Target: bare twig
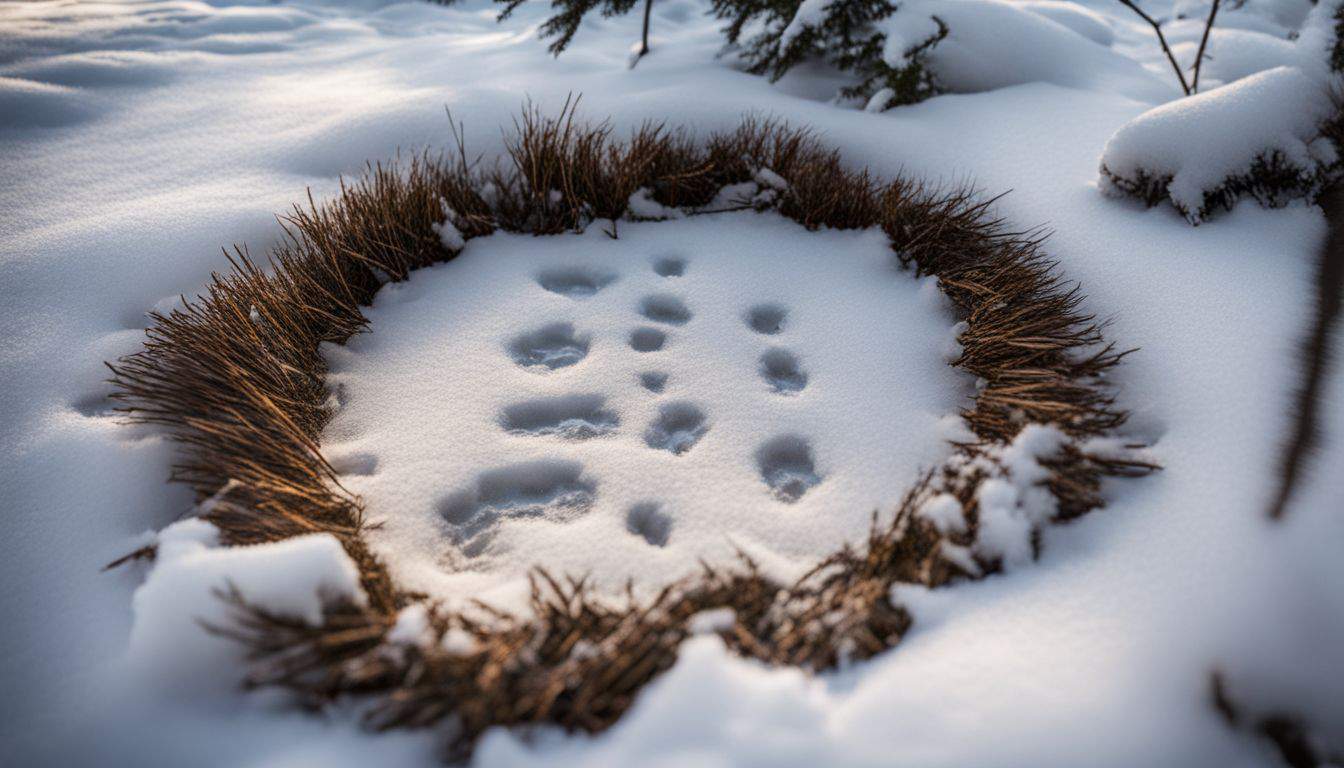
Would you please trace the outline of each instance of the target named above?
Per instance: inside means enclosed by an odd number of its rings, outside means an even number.
[[[650,50],[649,45],[649,35],[651,8],[653,0],[645,0],[644,9],[641,47],[636,56],[631,63],[631,69],[644,56],[648,54]]]
[[[1154,30],[1164,53],[1176,73],[1184,95],[1191,95],[1192,91],[1186,80],[1182,70],[1167,42],[1158,22],[1141,9],[1131,0],[1118,0],[1124,5],[1132,10],[1151,26]]]
[[[1213,0],[1200,43],[1195,61],[1190,93],[1197,93],[1202,63],[1210,34],[1222,0]]]

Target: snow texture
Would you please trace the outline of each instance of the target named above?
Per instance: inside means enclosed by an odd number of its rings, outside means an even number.
[[[15,765],[437,765],[441,743],[435,732],[361,732],[357,702],[337,702],[317,716],[272,693],[239,691],[240,652],[203,632],[194,618],[218,616],[208,594],[226,578],[309,617],[323,594],[352,584],[331,543],[316,537],[257,549],[219,550],[196,524],[164,531],[165,560],[104,573],[98,568],[197,508],[188,491],[166,484],[175,446],[156,430],[121,425],[108,401],[103,362],[140,348],[148,310],[168,311],[224,267],[219,246],[244,241],[258,254],[282,235],[273,217],[305,194],[327,200],[366,161],[448,142],[445,102],[464,124],[471,151],[491,160],[525,93],[552,114],[571,92],[584,94],[583,113],[627,131],[648,119],[687,123],[700,132],[734,127],[747,107],[814,128],[854,166],[1013,191],[994,206],[1015,227],[1049,224],[1048,250],[1121,346],[1138,348],[1113,377],[1132,416],[1120,439],[1151,443],[1164,472],[1104,488],[1108,507],[1071,524],[1044,529],[1040,559],[1007,575],[940,591],[896,590],[916,622],[899,647],[870,661],[820,676],[735,659],[715,636],[695,636],[613,730],[597,736],[492,731],[476,765],[1067,766],[1266,766],[1276,758],[1261,739],[1228,729],[1206,702],[1209,670],[1226,669],[1232,694],[1259,707],[1298,712],[1321,737],[1343,743],[1344,531],[1344,376],[1331,378],[1324,401],[1326,438],[1302,493],[1281,525],[1265,521],[1298,363],[1294,349],[1309,320],[1313,252],[1325,233],[1318,209],[1240,206],[1210,226],[1191,228],[1168,210],[1118,204],[1096,193],[1098,158],[1109,137],[1146,110],[1177,97],[1174,78],[1147,26],[1114,0],[1081,2],[1115,32],[1108,48],[1057,14],[996,5],[985,16],[948,7],[950,69],[976,90],[874,115],[830,101],[843,77],[812,67],[772,82],[737,71],[702,3],[658,0],[651,22],[662,43],[632,71],[625,66],[641,15],[586,20],[570,52],[555,60],[534,37],[548,4],[528,3],[501,27],[489,2],[208,4],[193,0],[8,3],[0,6],[0,278],[6,328],[0,342],[0,485],[6,505],[0,645],[0,737]],[[692,317],[685,326],[646,325],[664,336],[665,351],[636,354],[612,328],[596,329],[581,360],[583,326],[553,335],[573,366],[515,371],[540,383],[582,373],[609,352],[628,366],[623,397],[670,398],[685,370],[627,362],[671,355],[713,313],[687,292]],[[1307,0],[1224,2],[1219,27],[1249,33],[1220,50],[1216,80],[1253,75],[1294,31],[1323,54],[1329,30]],[[814,354],[791,340],[816,328],[791,302],[776,335],[758,335],[735,380],[785,414],[831,389]],[[478,305],[489,313],[532,312],[541,300],[600,308],[604,293],[636,285],[626,271],[601,289],[591,275],[542,287],[520,311],[517,293]],[[776,342],[796,352],[812,376],[797,396],[773,395],[755,373],[759,354]],[[1208,3],[1155,4],[1184,65],[1190,65]],[[763,500],[788,516],[840,484],[835,472],[854,467],[814,442],[821,481],[792,505]],[[665,463],[691,460],[723,438],[753,443],[725,426],[726,411],[706,402],[709,431],[686,454],[655,453]],[[664,277],[647,262],[632,264],[669,293],[719,259],[687,251],[681,277]],[[431,273],[382,290],[377,313],[429,290]],[[636,372],[666,372],[664,396],[637,389]],[[634,327],[641,286],[619,310],[624,334]],[[612,534],[657,556],[657,545],[617,524]],[[984,66],[957,50],[988,36]],[[912,321],[948,326],[933,300]],[[956,419],[908,431],[953,436]],[[633,524],[658,539],[657,514],[645,513]],[[376,463],[347,452],[348,467],[380,473]],[[949,375],[927,360],[909,378]],[[641,437],[647,411],[621,422]],[[750,478],[737,452],[727,472]],[[884,470],[913,471],[907,454]],[[583,451],[624,436],[582,440]],[[612,490],[599,476],[596,505]]]
[[[954,319],[934,287],[898,269],[882,232],[809,232],[778,215],[746,212],[693,217],[679,222],[621,223],[614,241],[597,224],[583,234],[541,238],[502,234],[471,241],[458,259],[382,290],[369,313],[371,332],[342,347],[327,347],[331,383],[347,399],[322,440],[333,460],[376,469],[344,476],[341,483],[363,496],[381,527],[370,535],[378,553],[406,586],[450,601],[484,597],[513,607],[526,590],[525,571],[536,563],[560,573],[590,573],[600,585],[619,590],[630,577],[645,591],[699,570],[700,561],[728,563],[740,547],[781,578],[791,579],[819,558],[867,533],[872,512],[898,498],[919,473],[948,455],[938,420],[955,410],[970,383],[944,364],[944,343]],[[570,351],[563,366],[532,365],[512,352],[517,339],[552,338],[545,329],[563,329],[553,344]],[[557,276],[599,288],[579,293],[556,292]],[[641,329],[657,336],[657,348],[630,336]],[[761,171],[762,184],[785,186],[777,174]],[[642,382],[644,375],[659,377],[657,391]]]

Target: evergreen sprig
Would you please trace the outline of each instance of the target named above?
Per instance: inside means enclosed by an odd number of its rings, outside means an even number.
[[[841,91],[843,97],[867,99],[884,88],[892,89],[886,106],[919,102],[939,92],[936,82],[925,60],[926,54],[949,33],[944,23],[933,16],[938,31],[905,51],[899,64],[888,63],[883,56],[887,38],[879,23],[898,11],[898,6],[888,0],[836,0],[826,5],[819,23],[799,25],[790,29],[803,4],[800,0],[713,0],[713,11],[718,18],[729,21],[723,31],[729,43],[740,46],[749,71],[777,80],[794,67],[807,61],[821,60],[859,77],[859,82]],[[743,42],[743,36],[748,29],[758,30]]]

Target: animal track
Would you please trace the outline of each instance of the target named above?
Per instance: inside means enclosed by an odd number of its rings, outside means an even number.
[[[509,343],[508,352],[517,364],[526,368],[544,368],[552,370],[572,365],[583,359],[588,353],[590,341],[589,336],[577,334],[572,324],[560,322],[551,324],[516,337]]]
[[[629,339],[631,348],[638,352],[654,352],[662,349],[666,341],[666,335],[663,331],[650,327],[639,327],[632,332]]]
[[[540,460],[506,466],[485,472],[478,476],[475,487],[459,491],[445,498],[439,506],[440,515],[450,527],[451,535],[469,557],[482,553],[499,524],[507,519],[537,519],[560,523],[572,521],[590,510],[596,497],[596,482],[586,476],[577,462]]]
[[[787,350],[777,348],[766,351],[760,358],[759,370],[762,377],[776,393],[791,394],[801,391],[807,384],[808,376],[802,369],[796,356]]]
[[[756,459],[761,476],[775,497],[784,503],[794,503],[822,479],[816,470],[809,441],[797,434],[784,434],[769,440],[757,450]]]
[[[539,285],[547,291],[572,298],[586,298],[592,296],[615,280],[616,275],[608,272],[579,267],[544,270],[536,278]]]
[[[654,501],[643,501],[632,506],[627,513],[626,520],[627,530],[642,537],[645,541],[654,546],[663,547],[668,543],[672,528],[672,520],[670,516],[663,512],[659,503]]]
[[[767,335],[774,335],[780,333],[783,329],[788,313],[787,309],[781,305],[772,303],[756,305],[749,309],[746,318],[748,326],[755,332]]]
[[[614,412],[602,409],[606,399],[600,395],[571,395],[539,399],[516,403],[505,408],[500,419],[501,426],[509,432],[533,436],[555,435],[567,440],[583,440],[611,433],[619,424],[619,419]]]
[[[497,552],[501,525],[510,520],[572,521],[594,508],[598,483],[575,461],[548,459],[507,465],[481,473],[472,485],[443,498],[437,508],[461,554],[470,559]],[[531,437],[551,436],[566,441],[581,441],[613,434],[621,425],[621,419],[602,394],[568,394],[517,401],[504,407],[497,417],[500,427],[509,433]],[[821,481],[808,439],[788,432],[760,444],[754,456],[758,472],[773,498],[792,505]],[[572,322],[555,322],[514,337],[507,345],[508,353],[520,367],[548,371],[574,365],[589,355],[591,336],[577,332]],[[663,403],[642,435],[648,447],[680,456],[694,448],[711,427],[702,407],[688,400]],[[760,353],[757,372],[775,393],[791,394],[803,391],[810,379],[794,352],[775,346]],[[659,501],[645,500],[627,508],[625,528],[656,548],[668,546],[674,522]],[[559,269],[541,273],[536,279],[545,290],[575,298],[591,296],[616,279],[614,274],[581,269]],[[638,313],[652,323],[680,326],[687,323],[693,315],[683,300],[668,293],[652,293],[639,300]],[[749,329],[765,336],[783,331],[789,312],[783,304],[763,303],[750,307],[744,316]],[[629,348],[641,354],[663,350],[668,340],[667,330],[644,324],[630,331]],[[638,372],[639,385],[652,393],[664,393],[671,374],[663,369]],[[684,275],[685,260],[666,256],[653,263],[654,272],[665,278]],[[363,456],[355,456],[343,473],[366,474],[375,471],[377,465],[360,466]]]
[[[645,433],[645,443],[651,447],[668,451],[676,455],[680,455],[688,451],[701,439],[708,429],[705,415],[701,409],[692,403],[682,401],[662,405],[658,416]]]
[[[98,394],[93,394],[86,397],[81,398],[71,403],[71,407],[83,416],[91,418],[103,418],[117,415],[117,405],[108,395]]]
[[[669,294],[653,294],[643,298],[640,303],[640,313],[646,318],[652,321],[674,325],[683,325],[691,319],[692,315],[690,311],[682,300]]]
[[[669,376],[666,372],[653,371],[641,373],[639,379],[642,386],[649,391],[656,393],[660,393],[664,391]]]
[[[657,260],[654,264],[654,270],[657,275],[664,277],[679,277],[685,274],[686,260],[676,257],[664,257]]]
[[[372,475],[377,471],[378,460],[377,456],[369,453],[355,453],[347,455],[328,457],[333,470],[339,475],[366,476]]]

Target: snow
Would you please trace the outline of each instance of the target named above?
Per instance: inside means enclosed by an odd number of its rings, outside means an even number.
[[[477,756],[478,765],[1091,765],[1261,766],[1274,759],[1262,741],[1227,729],[1207,703],[1208,672],[1224,669],[1232,693],[1260,710],[1291,709],[1339,744],[1344,722],[1339,690],[1344,476],[1344,377],[1333,376],[1326,399],[1326,440],[1304,491],[1281,525],[1264,520],[1298,363],[1293,350],[1309,319],[1313,253],[1325,231],[1320,212],[1305,205],[1270,211],[1248,203],[1196,229],[1166,208],[1147,210],[1097,194],[1097,164],[1109,137],[1143,112],[1177,97],[1174,77],[1146,26],[1118,3],[1090,0],[1078,7],[1104,17],[1116,37],[1106,48],[1061,18],[1022,8],[950,9],[947,70],[970,90],[876,115],[832,103],[836,77],[803,72],[774,83],[736,71],[701,3],[659,0],[652,14],[660,45],[633,70],[625,68],[629,43],[639,36],[639,16],[586,21],[570,52],[555,60],[533,36],[547,4],[524,5],[510,24],[496,26],[490,4],[343,3],[242,6],[166,1],[0,4],[0,276],[6,331],[0,339],[0,481],[7,504],[0,673],[11,691],[0,706],[0,734],[18,765],[430,765],[439,757],[433,732],[363,733],[351,702],[312,715],[273,693],[235,691],[240,651],[205,634],[193,619],[219,608],[207,596],[220,580],[256,570],[258,583],[239,584],[303,617],[351,582],[331,541],[315,537],[249,550],[220,550],[196,523],[165,530],[163,560],[102,573],[99,566],[144,544],[146,535],[196,511],[188,493],[165,483],[174,446],[152,429],[124,427],[110,412],[101,362],[138,349],[149,309],[167,310],[223,268],[219,246],[244,241],[258,254],[280,236],[272,215],[302,199],[306,185],[320,201],[367,161],[448,142],[444,104],[465,124],[472,150],[490,158],[525,94],[553,112],[570,92],[584,93],[583,113],[626,130],[649,118],[688,123],[701,131],[732,127],[748,108],[814,127],[854,165],[1011,192],[994,209],[1015,226],[1050,225],[1048,248],[1120,345],[1140,347],[1114,375],[1131,419],[1120,438],[1150,443],[1165,470],[1150,479],[1107,484],[1108,508],[1043,534],[1040,559],[1004,575],[937,591],[897,590],[916,622],[901,646],[870,661],[818,677],[734,658],[715,636],[695,636],[614,729],[596,737],[491,732]],[[1283,40],[1309,15],[1307,0],[1253,0],[1219,12],[1219,26]],[[1190,1],[1169,27],[1174,45],[1196,44],[1207,4]],[[1322,2],[1298,43],[1323,52]],[[429,272],[379,295],[428,290]],[[694,459],[722,427],[716,424],[679,459]],[[942,418],[926,432],[949,438],[959,425]],[[1226,80],[1258,63],[1204,72]],[[978,64],[968,41],[994,41]]]
[[[1174,84],[1144,68],[1141,64],[1095,41],[1096,35],[1078,31],[1079,24],[1054,20],[1047,15],[1004,0],[906,0],[897,12],[882,23],[887,35],[883,57],[888,63],[899,67],[906,51],[937,33],[936,17],[948,27],[949,35],[930,50],[926,57],[939,87],[954,93],[976,93],[1032,82],[1046,82],[1068,87],[1113,93],[1153,104],[1175,97]]]
[[[214,546],[214,528],[198,519],[188,518],[165,529],[159,536],[156,565],[135,593],[132,603],[133,621],[124,662],[146,684],[196,692],[210,684],[218,691],[228,691],[237,684],[236,668],[241,660],[240,647],[227,639],[202,633],[202,623],[228,627],[230,618],[228,605],[218,598],[218,591],[232,586],[245,601],[279,615],[295,618],[315,626],[321,623],[323,605],[346,601],[362,606],[366,600],[359,585],[358,571],[335,538],[327,534],[308,535],[265,545],[225,548]]]
[[[955,321],[942,295],[898,269],[882,232],[810,232],[776,214],[741,212],[698,216],[672,223],[639,223],[595,224],[584,234],[545,238],[500,234],[470,242],[459,258],[380,291],[369,314],[372,332],[327,351],[331,383],[345,403],[322,440],[334,462],[359,468],[340,482],[363,497],[382,527],[371,535],[376,551],[407,586],[449,600],[526,595],[526,571],[534,562],[561,573],[582,571],[613,590],[632,577],[647,591],[699,570],[701,561],[731,563],[740,547],[781,579],[789,579],[841,545],[867,535],[873,510],[884,507],[949,452],[936,424],[963,403],[971,383],[945,364],[944,341]],[[775,189],[785,185],[778,175],[764,169],[756,176]],[[644,331],[659,342],[646,352],[631,337]],[[649,372],[663,376],[658,394],[640,382]]]
[[[1207,58],[1201,76],[1201,90],[1209,90],[1218,83],[1229,83],[1260,72],[1282,66],[1293,66],[1299,64],[1301,57],[1298,46],[1293,41],[1256,32],[1238,29],[1223,29],[1215,28],[1210,36],[1206,53]],[[1190,47],[1189,58],[1193,59],[1195,48]]]
[[[820,28],[825,20],[827,11],[835,0],[802,0],[793,17],[783,30],[779,38],[779,49],[783,51],[787,50],[799,36],[807,30]]]
[[[687,624],[690,634],[707,634],[731,630],[736,620],[736,613],[731,608],[719,608],[700,612],[692,616]]]
[[[396,621],[385,637],[386,642],[394,644],[417,645],[424,645],[434,638],[430,624],[428,607],[425,603],[421,602],[409,606],[401,610],[397,615]]]
[[[1115,34],[1111,23],[1106,17],[1079,4],[1065,0],[1015,0],[1014,4],[1053,21],[1102,46],[1109,46],[1115,41]]]
[[[657,220],[676,219],[681,218],[685,215],[681,210],[664,206],[652,198],[652,190],[645,188],[641,188],[631,195],[628,201],[628,210],[631,216],[638,219]]]
[[[1126,124],[1109,139],[1102,155],[1102,189],[1119,193],[1111,177],[1133,181],[1145,174],[1150,178],[1170,178],[1167,189],[1173,203],[1197,221],[1207,193],[1221,187],[1229,178],[1251,174],[1255,159],[1276,154],[1309,178],[1336,160],[1335,149],[1320,133],[1319,125],[1331,115],[1332,104],[1323,85],[1296,67],[1276,67],[1224,86],[1154,108]]]
[[[458,215],[445,201],[441,200],[441,207],[444,219],[441,223],[435,226],[435,230],[439,236],[440,241],[445,248],[451,251],[460,251],[465,245],[465,239],[457,225]]]
[[[1067,439],[1057,428],[1038,425],[1028,425],[1006,446],[995,452],[1003,477],[991,477],[980,484],[977,495],[980,518],[975,545],[976,551],[990,561],[1000,560],[1005,568],[1014,568],[1029,563],[1033,556],[1032,533],[1054,516],[1057,510],[1056,499],[1043,484],[1049,479],[1050,473],[1038,460],[1056,456]]]
[[[929,520],[939,531],[944,533],[964,531],[966,526],[962,508],[960,503],[954,495],[947,493],[939,493],[926,500],[920,507],[918,511],[919,516]]]

